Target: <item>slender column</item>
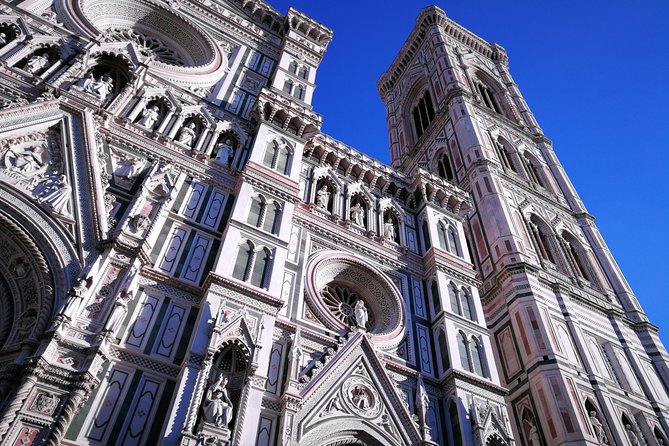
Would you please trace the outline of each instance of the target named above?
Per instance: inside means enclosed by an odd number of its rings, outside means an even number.
[[[5,436],[9,429],[11,424],[15,419],[24,402],[26,397],[36,384],[38,380],[33,371],[29,371],[20,386],[15,393],[13,398],[9,403],[4,415],[0,421],[0,443],[4,444]]]
[[[56,422],[46,446],[56,446],[60,445],[65,433],[65,432],[71,421],[89,397],[93,384],[94,379],[88,380],[84,379],[78,383],[72,392],[71,392],[67,402]]]
[[[197,420],[197,416],[201,403],[204,392],[207,379],[213,363],[213,355],[208,353],[204,362],[191,398],[191,402],[188,415],[186,421],[183,431],[185,433],[192,433]]]

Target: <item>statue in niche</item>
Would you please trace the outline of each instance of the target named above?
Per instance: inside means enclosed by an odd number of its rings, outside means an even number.
[[[53,182],[50,188],[46,190],[38,199],[38,202],[46,205],[55,213],[63,215],[70,215],[68,208],[71,197],[72,187],[67,182],[66,176],[62,174],[57,181]]]
[[[89,72],[86,76],[86,77],[80,79],[77,83],[76,88],[81,90],[82,91],[88,91],[88,88],[89,90],[91,84],[95,81],[95,79],[92,72]]]
[[[429,408],[429,397],[426,390],[422,375],[419,375],[418,380],[418,385],[415,403],[416,404],[420,426],[427,426],[427,419]]]
[[[364,227],[364,208],[358,202],[350,209],[351,220],[353,220],[355,224],[359,226]]]
[[[595,411],[590,411],[589,416],[590,421],[596,436],[598,440],[600,445],[608,444],[608,442],[605,431],[603,425],[600,420],[599,420]]]
[[[226,428],[232,419],[232,414],[233,406],[228,394],[227,387],[228,379],[222,373],[217,380],[210,386],[206,393],[203,405],[203,411],[204,421],[218,427]]]
[[[116,301],[112,312],[105,325],[104,332],[108,335],[114,335],[120,327],[126,315],[128,310],[127,306],[132,297],[132,293],[126,290],[121,292]]]
[[[225,165],[229,165],[230,160],[233,155],[234,157],[234,149],[231,141],[229,137],[223,142],[218,144],[216,148],[216,156],[215,160],[220,163]]]
[[[191,121],[185,126],[181,130],[178,137],[177,142],[185,145],[191,147],[195,139],[196,134],[195,133],[195,123]]]
[[[625,427],[626,433],[629,441],[632,446],[640,446],[641,443],[640,443],[635,431],[634,430],[630,424],[626,424]]]
[[[63,309],[61,314],[71,320],[75,317],[80,306],[88,289],[88,283],[86,279],[81,278],[77,282],[68,292],[68,299],[66,305]]]
[[[390,217],[387,217],[383,227],[383,237],[387,240],[394,241],[396,237],[395,225]]]
[[[358,299],[355,305],[354,310],[354,314],[357,327],[360,328],[365,329],[369,319],[368,315],[368,311],[363,300],[362,299]]]
[[[33,55],[27,61],[24,70],[33,75],[35,75],[42,71],[50,65],[48,57],[41,55]]]
[[[97,80],[91,71],[87,76],[79,81],[77,85],[77,88],[84,92],[91,94],[97,97],[100,101],[104,101],[113,90],[113,79],[107,74],[103,75]]]
[[[371,401],[370,397],[368,393],[364,388],[359,386],[355,386],[352,391],[353,395],[351,400],[358,409],[365,410],[369,409],[371,406]]]
[[[41,144],[29,147],[13,147],[9,149],[5,155],[4,162],[8,170],[18,172],[26,176],[31,176],[35,174],[46,165],[48,155],[46,147]]]
[[[152,131],[154,127],[159,118],[159,108],[155,105],[147,109],[142,112],[140,120],[138,121],[138,125]]]
[[[531,421],[528,421],[530,427],[528,435],[530,443],[531,446],[541,446],[541,443],[539,435],[538,429],[535,423]]]
[[[116,166],[114,170],[114,175],[127,181],[129,181],[133,179],[137,176],[144,164],[144,160],[138,158],[134,158],[127,156],[121,155],[121,158],[117,161]]]
[[[326,185],[324,185],[317,191],[316,203],[317,207],[322,209],[327,210],[329,204],[330,198],[330,193]]]

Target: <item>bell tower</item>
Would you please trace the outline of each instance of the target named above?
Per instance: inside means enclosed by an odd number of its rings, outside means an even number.
[[[508,388],[507,403],[512,409],[512,423],[518,443],[530,446],[559,444],[662,444],[667,442],[669,366],[667,353],[625,279],[556,156],[553,144],[543,133],[510,74],[507,54],[500,45],[488,43],[448,18],[442,9],[432,6],[421,11],[415,27],[389,69],[381,76],[377,87],[386,106],[392,166],[411,176],[423,168],[469,192],[474,204],[464,220],[481,284],[480,298],[490,332],[502,384]]]

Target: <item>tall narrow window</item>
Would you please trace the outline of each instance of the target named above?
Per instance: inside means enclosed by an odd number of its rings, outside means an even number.
[[[440,177],[449,181],[452,181],[454,177],[453,172],[450,161],[447,155],[444,152],[440,157],[437,165],[438,173]]]
[[[250,279],[250,284],[260,288],[266,287],[265,286],[271,258],[271,256],[268,250],[264,249],[257,253],[255,263]]]
[[[460,429],[460,425],[457,407],[455,402],[451,401],[449,405],[449,414],[451,431],[453,439],[453,444],[456,446],[462,446],[462,434]]]
[[[290,151],[287,145],[280,148],[276,165],[276,170],[281,173],[286,174],[288,169],[290,155]]]
[[[271,142],[267,147],[264,154],[262,164],[283,174],[287,174],[289,169],[290,159],[292,151],[286,140],[280,139]]]
[[[485,376],[484,365],[484,353],[483,348],[479,340],[475,339],[472,343],[473,345],[472,354],[473,370],[477,375],[481,376]]]
[[[291,62],[289,65],[289,71],[294,74],[297,73],[298,67],[297,63],[295,61],[291,61]]]
[[[273,204],[268,205],[266,209],[266,213],[263,224],[263,230],[272,233],[278,233],[278,224],[281,212],[280,206],[276,203]]]
[[[244,281],[248,276],[254,251],[253,243],[249,242],[246,243],[242,243],[239,247],[232,275],[236,279]]]
[[[435,113],[429,91],[425,91],[425,92],[412,111],[412,115],[416,134],[416,139],[420,138],[431,122],[434,119]]]
[[[545,184],[542,181],[534,161],[527,153],[524,153],[522,158],[529,178],[532,183],[537,184],[545,188]]]
[[[444,223],[443,222],[439,222],[438,227],[438,233],[439,241],[440,245],[443,249],[448,250],[448,239],[447,230]]]
[[[265,205],[264,199],[260,196],[257,196],[252,198],[252,199],[247,220],[247,223],[257,227],[260,224],[264,207]]]
[[[457,233],[455,229],[451,226],[449,226],[448,233],[448,248],[449,252],[458,256],[460,256],[460,253],[457,242]]]
[[[441,306],[439,290],[437,281],[436,280],[432,282],[431,289],[432,298],[434,314],[434,317],[438,316],[437,315],[441,310]]]
[[[295,88],[293,94],[294,97],[300,100],[303,100],[304,98],[304,88],[302,85],[298,84]]]
[[[263,161],[263,165],[264,165],[271,168],[274,166],[274,162],[278,150],[278,146],[273,142],[273,143],[269,144],[264,154]]]
[[[448,349],[448,345],[445,333],[443,330],[439,330],[438,343],[440,352],[442,371],[444,374],[450,367],[450,363]]]
[[[458,332],[457,339],[460,359],[463,369],[469,372],[473,371],[472,370],[470,362],[469,353],[469,343],[465,335],[461,332]]]
[[[285,81],[283,87],[283,91],[288,94],[292,94],[293,84],[292,80],[289,79]]]
[[[425,219],[422,224],[422,235],[423,239],[424,251],[427,252],[430,248],[431,246],[429,232],[429,227],[427,222]]]
[[[459,294],[462,310],[462,315],[469,320],[473,320],[472,316],[471,301],[470,297],[467,291],[464,288],[460,290]]]
[[[448,288],[449,292],[449,299],[452,312],[456,314],[460,315],[462,314],[458,297],[458,291],[456,285],[453,283],[451,283]]]
[[[308,71],[307,67],[303,66],[302,65],[299,69],[299,74],[298,74],[301,78],[306,79],[308,78]]]

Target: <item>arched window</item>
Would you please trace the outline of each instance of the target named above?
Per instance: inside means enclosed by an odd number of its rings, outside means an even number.
[[[453,283],[451,283],[448,288],[449,288],[449,299],[452,312],[459,315],[462,315],[462,311],[460,305],[458,297],[458,291],[456,285]]]
[[[510,168],[513,172],[518,173],[518,172],[512,157],[511,152],[513,150],[510,145],[504,140],[500,137],[498,140],[494,141],[494,145],[498,156],[504,168]]]
[[[593,277],[588,267],[589,263],[587,259],[587,254],[581,244],[570,234],[566,232],[562,232],[562,237],[567,256],[571,259],[576,275],[593,283]]]
[[[556,262],[553,253],[548,234],[549,230],[546,226],[540,219],[533,215],[530,219],[530,231],[533,236],[538,252],[543,259],[555,264]]]
[[[266,231],[274,234],[278,233],[278,226],[280,218],[281,212],[281,208],[278,203],[274,203],[266,207],[266,214],[264,217],[262,228]]]
[[[256,254],[255,263],[253,267],[253,271],[250,278],[250,284],[260,288],[265,288],[270,265],[271,255],[268,249],[265,248]]]
[[[462,315],[469,320],[473,320],[472,313],[471,304],[471,300],[468,292],[463,288],[459,292],[460,301],[462,309]]]
[[[294,61],[291,61],[288,68],[291,73],[297,73],[298,68],[298,64]]]
[[[264,154],[262,164],[283,174],[287,174],[289,169],[290,160],[292,153],[291,148],[285,140],[279,139],[271,142],[267,147]]]
[[[478,91],[485,106],[497,113],[502,114],[502,110],[499,106],[497,99],[493,90],[483,83],[478,81],[477,86]]]
[[[473,366],[473,372],[480,376],[485,377],[486,375],[484,350],[482,345],[479,339],[474,338],[472,345],[473,348],[471,353]]]
[[[247,243],[242,243],[239,247],[232,274],[233,277],[239,280],[245,281],[248,277],[251,269],[251,263],[253,259],[254,249],[254,245],[249,241],[245,242]]]
[[[434,313],[433,316],[436,317],[437,315],[441,310],[441,301],[437,282],[436,280],[432,282],[431,289],[433,308]]]
[[[265,207],[265,200],[263,196],[254,196],[251,201],[247,222],[251,225],[258,227],[261,223]]]
[[[289,79],[288,79],[284,81],[283,90],[284,93],[290,94],[292,93],[293,85],[293,81]]]
[[[448,345],[445,333],[443,330],[439,330],[438,341],[441,361],[442,373],[445,373],[450,367],[450,362],[448,349]]]
[[[457,238],[457,231],[451,226],[449,226],[448,231],[448,251],[455,255],[460,256],[460,251],[458,247]]]
[[[442,153],[438,160],[437,165],[437,170],[440,177],[449,181],[452,181],[454,177],[453,170],[451,166],[451,163],[446,153]]]
[[[306,79],[308,78],[308,68],[304,66],[301,66],[299,69],[299,74],[298,74],[301,78]]]
[[[472,371],[469,354],[469,342],[466,336],[460,331],[457,336],[457,340],[459,351],[460,361],[464,370],[468,372]]]
[[[431,246],[429,232],[429,228],[428,224],[426,220],[424,220],[422,224],[422,235],[423,239],[424,251],[427,252],[430,248]]]
[[[419,139],[434,118],[435,114],[431,98],[429,91],[426,90],[424,94],[413,109],[412,114],[416,135],[416,139]]]
[[[302,85],[298,84],[295,88],[293,94],[294,97],[300,100],[303,100],[304,98],[304,88]]]
[[[460,430],[460,425],[457,407],[454,401],[449,402],[449,413],[451,432],[454,446],[462,446],[462,434]]]
[[[532,156],[525,152],[522,158],[529,178],[531,182],[540,186],[546,189],[546,186],[543,181],[536,165],[537,162],[534,160]]]
[[[446,225],[442,222],[440,221],[438,225],[438,232],[439,242],[443,249],[448,250],[448,238]]]

